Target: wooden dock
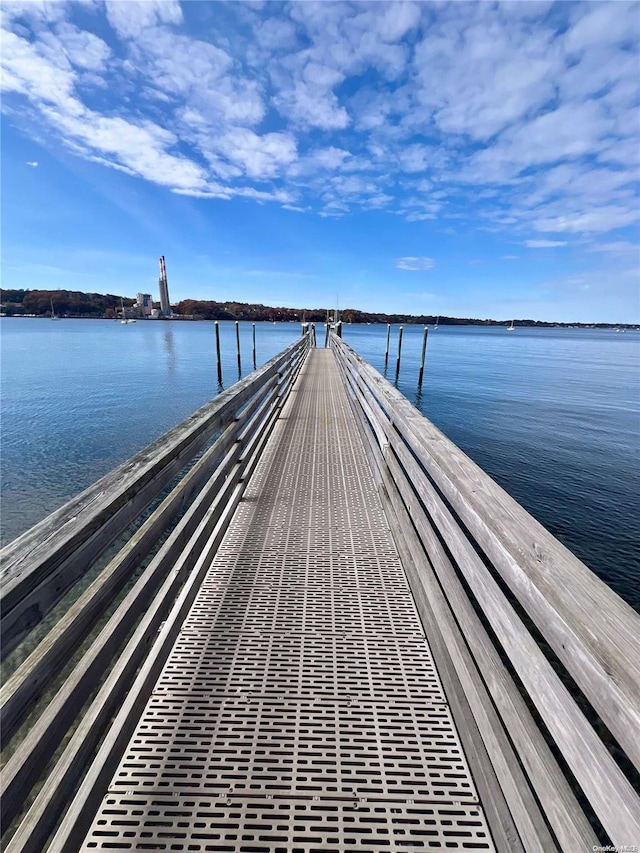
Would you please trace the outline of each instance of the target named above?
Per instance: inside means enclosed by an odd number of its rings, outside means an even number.
[[[313,331],[7,547],[2,554],[3,654],[8,671],[0,698],[4,737],[2,785],[4,848],[7,853],[80,850],[275,851],[488,850],[509,851],[590,850],[598,844],[640,844],[640,801],[636,788],[640,766],[640,618],[333,333],[327,349],[315,349]]]

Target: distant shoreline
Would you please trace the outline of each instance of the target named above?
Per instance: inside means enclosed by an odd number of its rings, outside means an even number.
[[[123,309],[129,318],[144,320],[201,320],[271,322],[302,322],[323,323],[334,314],[334,308],[296,308],[230,301],[184,299],[171,305],[172,317],[151,317],[145,314],[141,305],[131,298],[113,294],[103,294],[64,290],[1,289],[0,294],[0,316],[14,316],[51,318],[52,311],[60,318],[121,320]],[[461,318],[439,315],[414,315],[406,313],[370,312],[352,308],[346,308],[338,313],[344,324],[372,324],[448,326],[470,325],[475,326],[503,326],[512,322],[512,318],[500,321],[492,318]],[[513,319],[517,327],[639,329],[639,323],[591,323],[540,321],[529,318]]]
[[[640,331],[640,324],[620,323],[581,323],[522,320],[515,319],[514,323],[516,328],[608,329],[612,330]],[[453,327],[470,326],[474,327],[503,328],[509,325],[511,321],[485,320],[471,320],[440,317],[439,326]],[[382,320],[366,321],[360,320],[344,321],[344,325],[373,325],[434,326],[435,319],[428,322],[413,318],[400,320]],[[219,320],[212,318],[197,316],[174,315],[173,317],[154,318],[142,317],[136,319],[141,322],[233,322],[236,318],[223,318]],[[73,314],[59,314],[58,319],[105,320],[118,323],[118,318],[108,316]],[[44,314],[38,315],[34,314],[8,313],[0,312],[0,318],[50,320],[50,315]],[[238,322],[277,323],[302,323],[297,319],[281,319],[275,320],[239,317]],[[307,322],[324,325],[325,320],[308,320]]]

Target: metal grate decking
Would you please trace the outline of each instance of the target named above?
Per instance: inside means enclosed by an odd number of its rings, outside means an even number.
[[[397,552],[371,476],[348,399],[330,350],[312,350],[152,695],[82,849],[87,850],[244,851],[311,853],[315,851],[437,849],[493,850],[493,846]]]

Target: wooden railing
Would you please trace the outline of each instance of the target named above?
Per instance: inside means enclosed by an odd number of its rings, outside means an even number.
[[[532,851],[587,850],[602,842],[602,827],[615,845],[637,845],[640,840],[640,801],[633,786],[640,763],[640,617],[407,401],[405,397],[333,334],[329,339],[351,396],[374,473],[451,706],[499,849]],[[608,746],[582,711],[604,723],[627,757],[616,763]],[[592,829],[600,821],[600,842]]]
[[[312,342],[310,332],[252,374],[224,392],[172,430],[19,538],[2,551],[2,620],[4,653],[14,648],[137,517],[152,510],[133,533],[3,685],[0,700],[5,764],[1,779],[3,830],[15,831],[6,851],[41,851],[83,773],[93,759],[105,728],[116,713],[123,717],[117,743],[103,744],[101,771],[106,779],[113,771],[118,749],[126,744],[136,712],[144,703],[218,546]],[[33,789],[38,795],[16,830],[15,823]],[[55,679],[74,654],[77,659],[67,678],[59,685]],[[68,742],[43,779],[42,773],[66,737]],[[95,637],[90,632],[105,612],[110,618]],[[122,589],[135,572],[135,582],[122,598]]]

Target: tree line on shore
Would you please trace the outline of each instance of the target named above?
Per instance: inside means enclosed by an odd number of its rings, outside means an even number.
[[[116,319],[121,313],[121,303],[127,310],[137,305],[134,299],[111,294],[84,293],[79,291],[52,290],[4,289],[0,293],[0,310],[4,316],[51,316],[51,304],[58,316],[74,318],[95,318]],[[330,314],[333,318],[333,309],[322,308],[308,309],[276,307],[238,302],[184,299],[171,306],[175,319],[196,320],[289,321],[323,323]],[[346,308],[340,312],[340,319],[346,323],[380,323],[433,325],[438,318],[434,315],[389,314],[360,311],[356,309]],[[439,316],[439,325],[495,325],[500,322],[492,319],[459,318]],[[519,326],[590,326],[611,327],[619,324],[556,323],[525,319],[516,321]]]

